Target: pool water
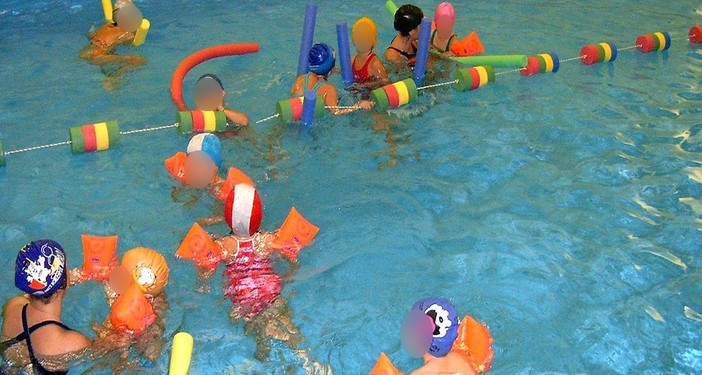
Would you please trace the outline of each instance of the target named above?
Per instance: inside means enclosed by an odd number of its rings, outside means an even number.
[[[265,208],[263,229],[276,230],[292,205],[322,229],[313,244],[300,253],[301,267],[283,291],[312,356],[342,374],[367,374],[382,350],[406,373],[421,363],[404,353],[399,338],[401,318],[415,300],[428,296],[450,297],[460,312],[487,323],[494,338],[493,374],[660,374],[702,373],[702,260],[702,49],[677,39],[669,51],[644,55],[634,50],[621,51],[616,63],[585,66],[576,61],[562,64],[560,73],[524,78],[516,73],[498,75],[496,83],[466,94],[446,88],[425,91],[418,102],[390,113],[391,131],[374,131],[375,120],[367,113],[320,120],[306,134],[297,127],[267,121],[224,141],[225,163],[246,171],[257,183]],[[66,140],[69,126],[115,119],[124,131],[173,123],[174,113],[168,90],[172,71],[183,58],[200,48],[222,43],[258,41],[262,51],[253,55],[212,60],[194,69],[185,80],[186,102],[196,77],[205,72],[217,73],[225,84],[228,104],[256,120],[274,114],[275,101],[287,97],[295,75],[305,1],[137,1],[153,25],[146,44],[135,51],[150,60],[144,69],[128,74],[116,91],[103,90],[101,70],[76,58],[90,28],[99,26],[103,14],[98,2],[84,0],[0,1],[0,139],[8,150]],[[166,255],[171,267],[167,338],[182,329],[196,337],[191,374],[295,373],[300,364],[291,350],[276,343],[269,363],[254,361],[255,340],[227,318],[231,303],[222,298],[220,273],[212,279],[212,294],[195,293],[197,281],[192,265],[172,256],[193,221],[210,214],[213,201],[204,195],[192,208],[171,200],[172,182],[161,161],[186,146],[188,138],[164,130],[127,136],[109,151],[72,156],[67,146],[7,156],[7,166],[0,169],[0,286],[2,301],[16,294],[12,272],[17,249],[32,239],[50,237],[65,245],[72,267],[81,263],[80,233],[120,235],[119,254],[135,246],[153,247]],[[563,59],[577,56],[582,45],[611,40],[621,48],[632,45],[639,34],[668,30],[673,38],[684,37],[691,26],[702,23],[702,4],[698,1],[510,1],[457,2],[457,34],[478,30],[488,53],[556,53]],[[335,23],[369,15],[379,21],[380,51],[394,35],[383,1],[360,0],[351,2],[319,1],[315,40],[336,44]],[[65,322],[86,333],[109,312],[100,286],[88,283],[71,289],[64,314]],[[167,373],[170,347],[144,373]],[[436,3],[423,0],[416,2],[430,15]],[[225,224],[210,228],[211,232],[226,234]]]

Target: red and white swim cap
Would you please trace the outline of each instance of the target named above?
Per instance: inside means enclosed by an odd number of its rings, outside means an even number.
[[[262,204],[259,195],[253,186],[246,184],[236,184],[229,194],[225,206],[225,218],[234,235],[245,238],[250,237],[259,230],[262,217]]]

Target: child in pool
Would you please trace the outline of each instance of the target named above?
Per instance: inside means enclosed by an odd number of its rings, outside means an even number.
[[[335,65],[335,61],[334,50],[326,44],[320,44],[316,44],[311,48],[308,56],[309,68],[309,73],[299,76],[296,80],[291,90],[292,96],[302,96],[306,90],[312,90],[324,98],[325,106],[334,107],[338,106],[338,93],[336,87],[327,81]],[[341,109],[333,108],[329,108],[330,112],[335,115],[343,115],[355,111],[355,108]],[[356,103],[355,107],[366,110],[370,110],[373,104],[371,101],[363,100]]]
[[[427,298],[419,301],[413,305],[411,310],[421,312],[427,315],[431,319],[434,326],[431,343],[428,351],[423,355],[424,365],[418,369],[410,373],[410,375],[433,374],[455,374],[472,375],[476,374],[472,366],[465,361],[461,355],[452,351],[453,345],[458,336],[459,319],[458,314],[455,308],[448,300],[441,298]]]
[[[233,305],[229,315],[232,321],[244,320],[246,334],[255,334],[257,345],[255,357],[263,362],[268,358],[271,348],[271,339],[285,342],[301,358],[305,361],[305,369],[310,373],[315,373],[324,367],[313,361],[311,365],[306,351],[297,347],[303,340],[301,333],[292,321],[288,304],[281,295],[283,280],[289,278],[299,265],[295,256],[289,257],[290,267],[286,276],[279,275],[274,268],[276,252],[283,252],[276,241],[277,233],[259,231],[263,210],[259,195],[253,186],[246,184],[238,184],[231,191],[225,207],[225,218],[231,230],[230,235],[214,239],[221,250],[221,254],[206,266],[198,266],[199,278],[204,282],[213,274],[219,261],[225,264],[223,289],[225,297],[230,299]]]
[[[163,289],[168,282],[169,269],[164,257],[154,250],[145,248],[135,248],[128,251],[123,255],[121,265],[116,265],[116,243],[115,241],[114,261],[107,264],[98,272],[90,273],[81,268],[70,270],[70,279],[72,284],[93,280],[102,282],[106,299],[112,310],[121,294],[129,294],[128,288],[136,283],[146,299],[140,303],[149,304],[154,313],[153,320],[143,321],[144,326],[142,332],[132,333],[114,326],[112,317],[108,317],[103,323],[93,325],[96,335],[93,345],[94,354],[103,357],[103,365],[112,367],[113,373],[119,373],[127,369],[136,370],[146,362],[155,362],[160,355],[165,342],[163,335],[166,323],[167,299]],[[120,308],[132,309],[139,305],[138,301],[127,299]],[[84,252],[91,252],[90,247],[85,247]]]
[[[419,33],[419,28],[424,15],[420,8],[411,4],[407,4],[399,7],[394,16],[394,29],[399,32],[392,40],[390,45],[385,52],[385,58],[389,61],[398,64],[408,64],[412,65],[416,56]]]
[[[453,5],[448,2],[443,2],[437,6],[434,18],[435,30],[432,31],[430,45],[432,49],[446,56],[452,56],[451,47],[456,43],[458,38],[453,29],[455,22],[455,13]]]
[[[372,90],[389,82],[387,73],[383,64],[373,51],[377,43],[377,28],[375,23],[368,17],[363,17],[356,21],[352,28],[352,41],[357,51],[356,55],[352,57],[352,69],[354,81]]]
[[[196,82],[194,95],[195,105],[195,109],[206,111],[218,111],[223,112],[229,121],[235,124],[245,126],[249,125],[249,119],[244,113],[230,109],[224,106],[226,94],[221,81],[218,77],[212,74],[203,74]]]
[[[113,11],[113,23],[109,23],[102,26],[90,36],[90,43],[79,52],[79,57],[95,65],[100,66],[107,77],[104,82],[104,86],[109,89],[116,87],[122,75],[131,69],[136,69],[142,66],[146,61],[144,57],[136,55],[116,55],[114,52],[119,45],[132,42],[134,38],[136,30],[140,27],[143,17],[139,9],[129,0],[116,0]],[[104,68],[109,65],[114,65],[117,69],[108,73]]]

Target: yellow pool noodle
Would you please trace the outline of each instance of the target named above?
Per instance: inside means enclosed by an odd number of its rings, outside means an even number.
[[[136,32],[134,39],[132,43],[133,45],[138,47],[144,43],[148,32],[150,28],[150,22],[149,20],[144,18],[139,28]]]
[[[112,17],[113,19],[113,7],[111,1],[112,0],[101,0],[105,18],[108,23],[112,23],[113,22]]]
[[[179,332],[174,336],[170,360],[169,375],[187,375],[189,370],[193,346],[193,338],[188,332]]]

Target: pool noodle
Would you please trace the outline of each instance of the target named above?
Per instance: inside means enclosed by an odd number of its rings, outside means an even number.
[[[113,21],[113,7],[111,1],[112,0],[102,0],[102,5],[104,13],[105,20],[110,23],[114,22]]]
[[[307,128],[311,127],[315,116],[316,109],[317,93],[313,90],[307,90],[304,94],[304,99],[303,104],[301,121],[305,126]]]
[[[394,18],[394,16],[397,10],[398,10],[398,6],[396,4],[393,0],[387,0],[385,4],[386,8],[390,15],[390,16]]]
[[[137,30],[134,38],[132,44],[137,47],[143,44],[144,43],[150,28],[150,22],[149,20],[144,18],[140,26]]]
[[[466,65],[478,66],[481,65],[489,65],[493,67],[514,68],[521,68],[526,66],[529,58],[525,55],[483,55],[481,56],[475,56],[453,57],[451,59],[461,64]]]
[[[416,82],[421,82],[425,75],[428,56],[431,32],[431,22],[432,21],[425,17],[422,20],[420,28],[419,42],[416,57],[415,68],[414,66],[413,77]]]
[[[184,332],[180,332],[174,335],[169,368],[169,375],[187,375],[189,370],[191,360],[193,345],[193,337],[188,333]]]
[[[342,79],[347,86],[351,85],[354,81],[352,69],[348,33],[348,28],[346,23],[340,23],[336,25],[337,31],[337,39],[339,51],[340,64]]]
[[[297,73],[298,76],[307,73],[309,68],[308,57],[309,52],[312,46],[315,24],[316,12],[317,8],[315,4],[307,4],[303,29]]]

